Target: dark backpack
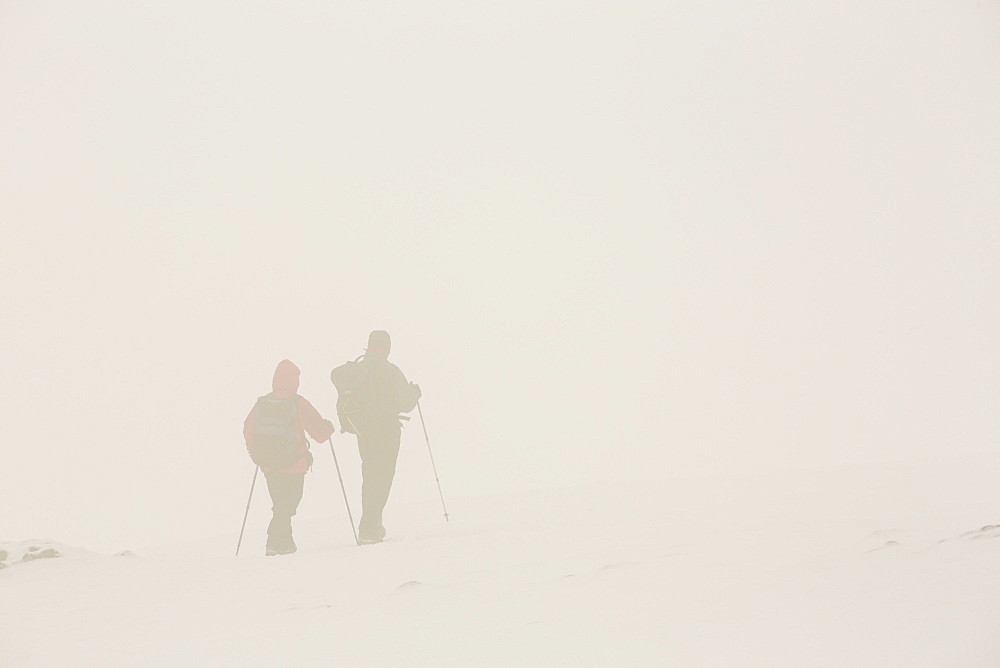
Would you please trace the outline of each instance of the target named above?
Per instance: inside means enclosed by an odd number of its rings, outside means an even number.
[[[371,364],[362,356],[353,361],[349,361],[331,371],[331,380],[337,390],[338,394],[336,409],[342,432],[357,434],[357,424],[362,413],[373,409],[375,402],[375,391],[374,372]]]
[[[302,456],[300,445],[297,439],[297,426],[298,422],[297,395],[282,399],[274,398],[270,394],[258,398],[254,411],[255,419],[254,430],[249,449],[251,458],[258,466],[268,469],[282,469],[291,466]]]

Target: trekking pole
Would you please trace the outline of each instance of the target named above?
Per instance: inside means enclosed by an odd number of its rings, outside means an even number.
[[[417,406],[423,431],[428,448],[433,470],[444,512],[444,516],[447,523],[449,520],[449,515],[446,508],[441,487],[433,457],[424,419],[422,415],[422,411],[418,399]]]
[[[238,557],[239,552],[244,532],[254,488],[258,473],[260,469],[257,465],[253,478],[251,486],[242,526],[241,529],[235,556]]]
[[[338,476],[342,490],[352,530],[356,544],[360,545],[350,509],[345,487],[343,482],[339,465],[332,442],[332,435],[328,440],[330,446]]]

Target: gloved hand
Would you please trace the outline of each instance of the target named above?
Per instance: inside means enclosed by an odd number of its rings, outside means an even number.
[[[418,400],[422,397],[422,393],[419,386],[416,383],[410,382],[411,387],[415,393],[416,397]]]

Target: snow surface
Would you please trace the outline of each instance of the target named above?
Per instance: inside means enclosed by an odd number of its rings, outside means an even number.
[[[0,314],[0,445],[0,667],[359,665],[1000,666],[1000,490],[1000,447],[1000,279],[1000,2],[533,2],[87,2],[4,2],[0,27]],[[404,433],[384,545],[353,546],[335,473],[321,444],[295,526],[300,553],[266,560],[262,555],[268,503],[261,488],[251,506],[243,554],[233,555],[250,477],[240,426],[284,357],[303,369],[301,392],[328,418],[336,401],[328,370],[358,355],[373,328],[393,334],[393,360],[420,386],[452,522],[443,522],[417,420]],[[348,495],[358,499],[360,460],[352,439],[334,438]]]
[[[1000,529],[988,522],[1000,518],[1000,496],[994,488],[1000,457],[971,457],[780,475],[550,488],[509,497],[487,496],[449,500],[450,523],[443,521],[440,505],[408,505],[398,499],[386,510],[391,542],[356,548],[345,513],[296,524],[297,555],[264,558],[261,514],[250,519],[239,558],[234,558],[237,533],[208,540],[105,555],[58,544],[65,558],[18,562],[28,543],[0,543],[12,555],[0,573],[0,664],[7,666],[537,665],[1000,666]]]

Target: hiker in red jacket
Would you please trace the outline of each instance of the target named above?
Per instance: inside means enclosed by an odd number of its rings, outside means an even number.
[[[295,398],[297,417],[294,427],[295,438],[300,456],[285,468],[271,469],[262,466],[272,502],[272,518],[268,526],[266,556],[294,553],[297,549],[292,536],[291,518],[295,515],[303,494],[305,474],[312,464],[312,458],[305,432],[316,442],[322,442],[330,438],[334,431],[333,423],[324,419],[308,400],[296,394],[299,386],[300,371],[290,360],[283,360],[278,364],[273,377],[272,386],[273,391],[267,397],[277,399]],[[256,405],[244,422],[244,435],[248,452],[254,436]]]

